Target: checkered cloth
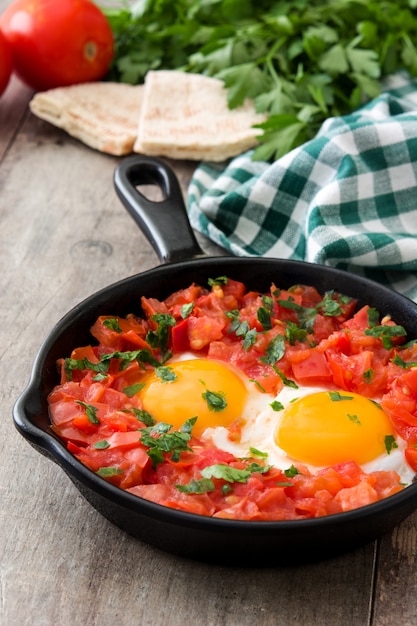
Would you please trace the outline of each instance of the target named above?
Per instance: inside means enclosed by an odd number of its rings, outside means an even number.
[[[337,267],[363,275],[385,284],[417,301],[417,81],[408,81],[402,75],[391,78],[387,89],[377,98],[351,115],[326,120],[316,137],[273,163],[252,161],[250,151],[221,165],[204,163],[197,168],[189,186],[188,210],[192,226],[231,253],[240,256],[260,256],[301,260]]]

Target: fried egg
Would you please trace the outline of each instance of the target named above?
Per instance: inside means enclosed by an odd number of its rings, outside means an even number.
[[[264,411],[273,398],[269,395],[259,393],[254,384],[248,381],[246,377],[228,364],[210,359],[198,358],[191,353],[186,353],[166,363],[166,369],[158,368],[144,379],[145,386],[140,393],[144,409],[153,415],[157,420],[171,424],[174,429],[179,429],[186,420],[193,417],[198,417],[192,433],[199,438],[206,430],[220,427],[226,429],[237,419],[242,419],[246,423],[252,423],[258,414]]]
[[[165,370],[158,368],[145,379],[145,385],[141,393],[143,407],[159,421],[167,422],[178,430],[188,418],[198,417],[192,434],[217,447],[238,457],[250,457],[254,449],[267,455],[267,463],[284,470],[297,463],[306,466],[312,471],[347,461],[355,461],[367,473],[380,470],[395,470],[406,485],[415,477],[404,458],[405,442],[394,433],[390,420],[378,403],[356,393],[305,386],[284,386],[276,396],[259,391],[256,385],[229,364],[185,353],[178,359],[167,361]],[[230,434],[229,428],[238,418],[241,423],[241,436],[238,442]]]

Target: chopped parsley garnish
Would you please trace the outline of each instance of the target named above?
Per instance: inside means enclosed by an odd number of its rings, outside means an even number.
[[[156,424],[157,420],[147,411],[143,409],[138,409],[134,407],[131,410],[134,414],[136,418],[147,426],[152,426]]]
[[[215,412],[220,412],[226,409],[227,405],[226,397],[224,392],[215,392],[208,390],[201,394],[203,398],[206,402],[209,410]]]
[[[318,304],[316,308],[325,316],[334,317],[341,315],[343,311],[342,310],[339,301],[333,298],[334,294],[334,291],[330,291],[325,293],[323,300]]]
[[[349,420],[353,423],[357,425],[361,425],[361,423],[359,419],[358,415],[354,414],[350,414],[348,413],[346,414]]]
[[[110,318],[103,321],[103,325],[109,329],[114,331],[118,333],[122,333],[122,330],[117,319],[115,318]]]
[[[407,333],[403,327],[399,325],[380,325],[365,329],[364,332],[365,335],[380,338],[385,349],[389,350],[393,347],[393,343],[392,338],[397,337],[401,337],[406,336]]]
[[[100,422],[97,416],[97,413],[98,409],[92,405],[84,402],[80,400],[76,400],[76,403],[84,407],[85,408],[85,412],[88,419],[91,423],[96,425],[100,424]]]
[[[194,302],[189,302],[191,303],[183,304],[180,309],[180,314],[183,319],[186,319],[192,313],[194,306]]]
[[[392,435],[386,435],[384,438],[385,447],[388,455],[389,454],[390,454],[392,450],[398,448],[398,444],[397,444],[394,436]]]
[[[336,402],[337,401],[349,400],[353,400],[353,396],[345,395],[344,395],[337,391],[329,391],[329,396],[331,400],[332,401]]]
[[[274,411],[280,411],[284,409],[285,408],[283,404],[280,402],[276,400],[275,400],[269,404]]]
[[[176,325],[176,320],[172,315],[163,313],[157,313],[150,318],[157,323],[157,329],[148,331],[146,335],[146,340],[153,349],[159,349],[165,361],[169,353],[168,350],[168,345],[170,333],[170,328]]]
[[[300,472],[294,465],[291,465],[289,469],[284,470],[284,473],[287,478],[292,478],[297,475],[301,473]]]
[[[292,347],[297,341],[301,342],[305,341],[308,334],[306,329],[302,328],[293,322],[288,321],[285,333],[287,339]]]
[[[250,463],[246,469],[240,469],[234,468],[226,464],[215,464],[210,466],[206,466],[201,472],[202,476],[209,479],[213,478],[222,479],[228,482],[233,483],[233,482],[246,483],[253,472],[267,473],[270,469],[270,466],[263,466],[256,463]]]
[[[147,448],[147,453],[151,460],[154,467],[163,462],[166,454],[171,454],[171,461],[178,462],[182,451],[193,451],[187,444],[191,438],[191,431],[197,419],[197,416],[185,421],[178,431],[172,431],[172,425],[162,422],[157,423],[153,426],[139,429],[140,437],[140,442]]]
[[[107,440],[100,440],[102,441],[95,442],[93,446],[96,449],[106,449],[111,446]]]
[[[260,361],[264,363],[274,365],[277,361],[281,360],[285,353],[285,339],[283,335],[276,335],[269,343],[267,347],[265,356],[260,357]]]
[[[155,368],[155,373],[157,377],[161,379],[162,382],[167,383],[173,382],[177,380],[177,376],[175,372],[171,367],[167,366],[160,366]]]
[[[140,364],[148,364],[157,367],[162,364],[154,357],[149,349],[141,349],[133,351],[117,351],[100,356],[100,361],[106,368],[106,372],[109,367],[112,359],[120,359],[120,371],[122,371],[128,367],[132,362],[136,361]]]
[[[100,382],[106,379],[107,378],[107,374],[105,373],[99,373],[93,377],[92,378],[93,381],[96,382]]]
[[[243,337],[243,341],[242,346],[245,351],[248,351],[251,346],[256,342],[257,334],[256,329],[251,329],[247,320],[240,321],[239,309],[235,309],[230,311],[225,312],[225,314],[231,321],[229,333],[233,333],[234,332],[237,337]]]
[[[378,311],[374,308],[370,307],[367,312],[368,325],[370,329],[371,328],[376,327],[379,323],[380,316]]]
[[[187,484],[182,485],[177,483],[175,486],[177,490],[183,493],[190,494],[204,494],[212,491],[216,488],[212,480],[208,478],[204,478],[197,480],[193,479]]]
[[[261,299],[262,301],[263,306],[268,312],[272,312],[273,308],[273,300],[271,296],[263,295]]]
[[[259,307],[257,313],[257,318],[264,330],[270,330],[272,327],[271,313],[264,307]]]
[[[277,368],[278,367],[273,366],[274,371],[275,371],[282,381],[285,386],[287,386],[291,388],[298,389],[299,387],[294,381],[287,378],[282,371]]]
[[[365,383],[370,384],[372,381],[374,377],[374,371],[371,367],[363,372],[362,377]]]
[[[220,276],[214,279],[210,278],[208,280],[208,285],[210,286],[223,285],[227,285],[228,281],[228,278],[225,276]]]
[[[409,362],[404,361],[397,353],[392,360],[392,361],[395,365],[399,366],[404,369],[408,368],[417,367],[417,361]]]
[[[123,388],[123,393],[129,397],[132,397],[140,391],[145,387],[145,383],[137,383]]]
[[[253,447],[250,447],[249,451],[253,457],[263,458],[267,458],[269,453],[263,452]]]
[[[96,474],[100,476],[100,477],[107,478],[117,475],[123,474],[123,470],[116,467],[100,467],[96,472]]]
[[[255,379],[251,378],[250,377],[249,382],[250,382],[254,383],[259,390],[263,393],[266,393],[266,391],[265,389],[259,381]]]
[[[255,344],[257,337],[257,330],[255,329],[251,329],[246,333],[243,341],[242,344],[243,349],[247,352],[251,346]]]
[[[109,365],[108,363],[102,360],[96,363],[89,361],[86,357],[82,359],[78,359],[66,358],[64,361],[64,369],[66,376],[68,380],[72,380],[72,371],[77,370],[81,371],[87,369],[94,371],[100,374],[107,372]]]

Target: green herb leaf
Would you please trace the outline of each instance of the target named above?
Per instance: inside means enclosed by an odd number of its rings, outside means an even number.
[[[337,391],[330,391],[329,394],[330,399],[334,402],[346,400],[353,400],[353,396],[345,395],[344,395]]]
[[[349,420],[353,423],[357,425],[361,425],[361,423],[359,419],[358,415],[354,414],[350,414],[348,413],[346,414]]]
[[[268,453],[263,452],[251,446],[249,450],[252,456],[260,458],[266,458],[268,457]]]
[[[374,371],[371,367],[363,372],[362,377],[365,383],[370,384],[372,381],[374,377]]]
[[[370,307],[367,312],[368,325],[371,329],[372,328],[378,325],[379,323],[380,316],[378,311],[374,308]]]
[[[180,309],[180,314],[183,319],[186,319],[192,313],[194,306],[194,302],[189,302],[191,303],[183,304]]]
[[[215,392],[207,390],[201,395],[207,403],[209,410],[215,412],[220,412],[226,409],[227,403],[224,392]]]
[[[88,419],[91,423],[96,425],[100,424],[100,422],[97,416],[97,413],[98,409],[92,405],[84,402],[80,400],[76,400],[76,403],[84,407],[85,408],[85,412]]]
[[[122,474],[123,474],[123,470],[116,467],[100,467],[96,472],[96,474],[100,476],[100,477],[107,478]]]
[[[348,0],[341,2],[309,2],[305,0],[262,2],[250,2],[246,0],[159,0],[155,2],[122,3],[122,8],[103,8],[111,26],[115,42],[115,55],[107,79],[142,84],[147,71],[158,69],[178,69],[220,78],[225,84],[231,109],[252,97],[258,111],[267,113],[268,120],[259,126],[260,144],[254,153],[254,158],[267,160],[278,158],[314,136],[325,119],[350,113],[362,104],[380,93],[381,77],[404,70],[413,76],[417,75],[417,52],[415,42],[417,19],[415,0],[388,0],[382,5],[376,0]]]
[[[123,388],[123,393],[129,397],[133,397],[135,395],[145,387],[145,383],[137,383]]]
[[[298,389],[299,387],[295,382],[287,378],[282,371],[277,368],[278,367],[273,366],[274,370],[281,379],[284,385],[294,389]]]
[[[166,454],[171,454],[171,461],[178,462],[182,451],[192,451],[188,444],[191,438],[191,430],[197,418],[195,417],[186,421],[178,431],[171,431],[172,425],[163,422],[159,422],[153,426],[144,428],[139,430],[140,436],[140,442],[147,448],[147,453],[151,460],[154,467],[163,462]]]
[[[375,326],[371,328],[365,329],[364,334],[373,337],[380,338],[385,349],[389,350],[393,347],[393,343],[392,338],[406,336],[407,333],[403,327],[399,325],[382,325],[378,326]]]
[[[280,402],[276,400],[275,400],[269,404],[274,411],[280,411],[284,409],[285,408],[283,404]]]
[[[385,449],[386,447],[387,454],[390,454],[392,450],[398,448],[398,444],[397,444],[394,436],[392,435],[388,435],[384,437]]]
[[[132,407],[131,411],[133,412],[137,419],[147,426],[151,426],[155,425],[157,420],[147,411],[143,409],[137,409],[136,407]]]
[[[176,320],[171,314],[158,313],[153,315],[151,319],[158,325],[156,330],[147,331],[146,340],[153,349],[159,349],[164,359],[166,359],[169,351],[167,350],[170,334],[170,328],[176,325]]]
[[[214,279],[210,278],[208,280],[208,285],[211,286],[222,285],[226,285],[228,282],[228,278],[225,276],[220,276]]]
[[[97,363],[93,363],[86,358],[78,360],[76,359],[66,358],[64,361],[64,369],[68,380],[72,380],[72,373],[75,369],[81,371],[85,369],[89,369],[93,371],[100,373],[98,374],[107,372],[109,365],[109,363],[101,361]]]
[[[262,393],[266,393],[266,391],[265,389],[258,380],[251,378],[250,377],[249,382],[250,382],[254,383],[256,386]]]
[[[102,440],[95,443],[94,443],[93,447],[96,449],[105,449],[111,446],[107,440]]]
[[[398,354],[396,354],[392,361],[395,365],[399,366],[404,369],[408,368],[417,367],[417,361],[411,361],[407,362],[402,359]]]
[[[264,363],[272,365],[281,360],[285,353],[285,339],[283,335],[276,335],[269,343],[267,347],[265,356],[260,357],[260,361]]]
[[[111,330],[115,331],[116,332],[121,334],[122,330],[117,319],[115,318],[110,318],[103,321],[103,325]]]
[[[199,480],[192,479],[188,484],[180,485],[182,484],[176,484],[175,486],[177,490],[183,493],[190,494],[204,494],[212,491],[216,488],[212,480],[207,478],[203,478]]]
[[[259,307],[259,308],[257,312],[257,318],[264,330],[270,330],[272,327],[271,313],[264,307]]]
[[[245,469],[240,469],[234,468],[226,464],[215,464],[210,466],[206,466],[201,472],[202,476],[209,479],[213,478],[222,479],[228,482],[233,483],[233,482],[246,483],[253,472],[258,472],[265,473],[270,470],[270,466],[263,466],[256,463],[252,463]]]
[[[242,343],[242,346],[245,352],[247,352],[251,346],[255,344],[257,339],[257,334],[258,334],[256,329],[250,329],[245,335],[244,339]]]
[[[173,382],[177,380],[177,376],[175,372],[171,367],[167,366],[160,366],[155,368],[155,373],[157,377],[161,379],[161,381],[165,383],[169,383]]]
[[[289,469],[284,470],[285,477],[292,478],[298,474],[300,474],[300,471],[293,465],[291,465]]]

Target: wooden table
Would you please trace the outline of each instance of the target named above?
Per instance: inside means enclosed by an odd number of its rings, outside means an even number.
[[[65,312],[89,294],[117,280],[159,264],[155,252],[116,198],[112,181],[114,168],[120,160],[94,151],[31,115],[27,106],[32,92],[14,78],[0,102],[0,369],[2,418],[0,428],[0,622],[3,626],[132,625],[173,626],[193,625],[230,626],[302,625],[337,626],[401,626],[417,624],[417,513],[381,540],[333,560],[305,566],[260,569],[211,566],[171,556],[130,537],[101,517],[83,498],[60,469],[30,447],[16,431],[11,420],[12,405],[27,382],[35,353],[42,339]],[[195,164],[178,162],[173,164],[185,189]],[[10,1],[0,0],[0,10]]]

